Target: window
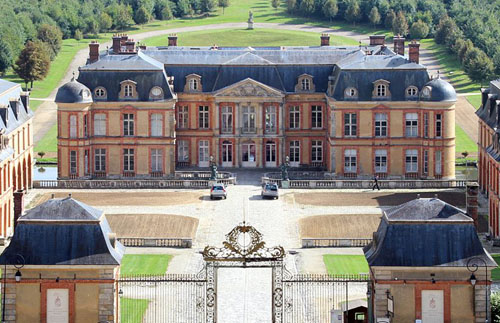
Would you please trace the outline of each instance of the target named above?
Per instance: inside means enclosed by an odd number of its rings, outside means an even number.
[[[416,113],[406,113],[405,117],[406,133],[406,137],[417,137],[418,135],[418,114]]]
[[[377,87],[377,93],[376,91],[378,97],[383,97],[387,96],[387,86],[384,84],[378,84]]]
[[[428,167],[429,161],[428,150],[424,150],[423,163],[423,172],[424,174],[428,174]]]
[[[273,142],[270,141],[266,143],[265,149],[266,163],[275,163],[276,161],[276,144]]]
[[[436,138],[441,138],[442,136],[442,114],[436,114],[435,117],[435,134]]]
[[[178,109],[177,127],[180,129],[187,129],[188,127],[188,119],[189,111],[188,106],[179,106]]]
[[[387,128],[388,124],[387,119],[387,114],[385,113],[376,113],[375,116],[375,137],[387,137]]]
[[[193,91],[197,91],[198,89],[198,80],[193,78],[191,78],[191,80],[190,78],[188,82],[189,84],[189,90]]]
[[[98,99],[102,99],[106,98],[106,90],[102,87],[97,87],[94,91],[95,98]]]
[[[124,86],[124,97],[132,97],[133,95],[133,86],[131,84],[127,84],[125,85]]]
[[[89,150],[85,150],[84,153],[84,174],[87,175],[89,174],[89,156],[90,152]]]
[[[163,170],[163,166],[162,168],[163,162],[162,149],[151,149],[151,171],[154,172],[162,172]]]
[[[207,140],[200,140],[199,143],[199,162],[202,163],[208,163],[209,161],[209,141]]]
[[[407,149],[406,152],[405,165],[406,173],[416,173],[418,170],[418,151],[415,149]]]
[[[250,107],[246,106],[248,107],[243,107],[243,132],[255,132],[255,118],[256,116],[255,111],[255,107]]]
[[[77,138],[77,116],[75,115],[70,115],[70,138]]]
[[[265,109],[265,132],[269,133],[273,133],[277,131],[276,107],[274,106],[267,106]]]
[[[94,135],[97,136],[102,136],[106,135],[106,114],[95,114],[94,117]]]
[[[356,173],[357,171],[357,153],[355,149],[347,149],[345,150],[344,151],[344,173]]]
[[[432,91],[431,87],[427,86],[425,86],[422,90],[422,97],[428,99],[431,97],[431,93]]]
[[[344,116],[344,136],[349,137],[355,137],[357,134],[357,117],[355,113],[345,113]]]
[[[149,99],[152,100],[158,100],[163,99],[163,92],[162,88],[158,86],[154,86],[150,91]]]
[[[435,175],[442,175],[442,151],[438,150],[436,151],[435,152]]]
[[[424,126],[424,138],[428,138],[429,136],[429,115],[426,111],[423,116]]]
[[[349,87],[344,92],[344,96],[349,99],[356,98],[358,95],[357,90],[355,88]]]
[[[70,174],[76,174],[77,172],[77,151],[70,151]]]
[[[409,98],[414,98],[418,96],[418,88],[414,86],[411,86],[406,89],[406,96]]]
[[[233,131],[233,108],[230,106],[223,106],[222,109],[222,133],[232,133]]]
[[[134,153],[135,155],[134,149],[129,149],[125,148],[127,149],[123,149],[123,171],[126,172],[133,172],[135,168],[134,162]]]
[[[189,142],[185,140],[179,140],[178,143],[177,148],[178,146],[177,156],[177,160],[180,162],[188,162],[189,160]]]
[[[312,114],[312,128],[314,128],[318,129],[322,128],[322,107],[313,105],[311,108]]]
[[[301,89],[304,91],[309,91],[310,89],[310,80],[307,78],[303,78],[301,82]]]
[[[299,129],[300,127],[300,107],[298,106],[292,106],[291,108],[290,106],[290,111],[289,115],[290,119],[289,118],[290,125],[290,129]]]
[[[163,115],[158,113],[154,113],[156,114],[151,114],[151,136],[158,137],[163,135]]]
[[[296,140],[290,142],[290,146],[289,157],[291,163],[300,163],[300,141]]]
[[[84,137],[88,137],[88,116],[86,113],[83,117],[84,129]]]
[[[134,114],[123,114],[123,130],[124,136],[134,136]]]
[[[373,98],[380,98],[384,99],[385,98],[389,98],[391,95],[389,90],[389,86],[390,82],[382,79],[373,82],[374,85],[372,95]]]
[[[209,127],[209,107],[207,106],[199,106],[199,128],[202,129],[208,129]]]
[[[201,92],[202,90],[201,76],[193,73],[186,76],[185,79],[184,92]]]
[[[105,172],[106,170],[106,149],[99,148],[94,150],[94,168],[96,172]]]
[[[375,167],[375,173],[386,173],[387,171],[387,150],[375,150],[375,161],[374,159]]]
[[[312,140],[312,154],[311,161],[314,162],[322,162],[323,160],[323,149],[322,141],[318,140]]]

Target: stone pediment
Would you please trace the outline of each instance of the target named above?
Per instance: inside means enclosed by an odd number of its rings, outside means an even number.
[[[283,97],[284,95],[281,91],[249,78],[241,81],[234,84],[221,89],[215,93],[215,96],[220,97],[222,96],[227,97],[231,96],[232,97]]]

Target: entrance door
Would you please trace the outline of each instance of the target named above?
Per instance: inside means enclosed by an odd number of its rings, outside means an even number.
[[[198,166],[201,167],[208,167],[209,165],[209,144],[208,140],[200,140],[199,143],[199,152],[198,157],[199,161]]]
[[[276,144],[273,142],[267,142],[266,145],[265,149],[266,155],[265,166],[268,167],[276,167]]]
[[[233,155],[232,150],[233,152],[233,147],[232,143],[228,141],[224,141],[222,145],[222,166],[225,167],[232,167],[233,165]]]
[[[256,147],[254,143],[245,143],[243,144],[242,145],[242,166],[245,167],[256,167]]]
[[[444,323],[444,302],[443,300],[444,296],[443,290],[422,290],[422,323]]]

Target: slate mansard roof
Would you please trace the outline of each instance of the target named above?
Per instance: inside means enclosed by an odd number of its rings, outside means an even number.
[[[459,209],[436,198],[420,198],[408,202],[385,211],[378,229],[371,244],[364,248],[365,255],[370,266],[430,267],[434,266],[451,267],[465,267],[469,259],[476,257],[483,259],[491,267],[498,266],[483,248],[479,239],[472,219]]]
[[[21,85],[8,81],[0,79],[0,107],[7,107],[7,110],[0,110],[0,130],[5,129],[5,134],[8,134],[16,129],[34,116],[34,113],[28,108],[24,106],[20,98],[22,91]],[[16,100],[18,108],[17,111],[17,117],[10,100]]]
[[[500,128],[500,79],[489,82],[491,87],[481,90],[482,94],[482,103],[480,107],[476,113],[480,119],[484,121],[487,125],[494,129],[495,128]]]
[[[149,101],[149,90],[154,86],[160,86],[164,91],[166,100],[175,97],[175,93],[184,91],[187,75],[194,74],[201,76],[202,91],[210,93],[249,78],[286,93],[294,93],[298,77],[303,74],[312,75],[316,93],[327,93],[330,80],[334,86],[332,97],[337,100],[344,100],[344,92],[347,87],[355,87],[359,93],[356,101],[372,101],[373,82],[382,78],[390,82],[391,101],[417,100],[420,98],[406,98],[405,91],[410,86],[416,86],[420,91],[425,85],[433,88],[431,97],[421,99],[431,101],[456,101],[456,95],[451,85],[441,80],[432,83],[425,66],[411,62],[406,58],[396,54],[385,46],[370,46],[366,47],[352,46],[313,46],[265,47],[259,48],[243,47],[223,48],[170,46],[141,49],[135,54],[113,54],[111,50],[101,54],[98,61],[81,67],[78,81],[92,91],[101,86],[107,90],[107,101],[118,101],[120,82],[129,79],[136,82],[140,101]],[[168,84],[169,78],[173,83],[172,90]],[[368,56],[367,51],[373,54]]]
[[[11,243],[4,251],[0,257],[1,263],[14,264],[19,253],[24,257],[26,265],[119,265],[125,248],[116,240],[114,248],[109,238],[111,230],[103,212],[69,197],[62,199],[52,199],[30,210],[19,219]]]

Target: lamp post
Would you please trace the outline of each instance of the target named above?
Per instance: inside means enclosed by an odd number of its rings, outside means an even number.
[[[478,265],[478,262],[484,264],[485,272],[485,277],[486,285],[485,289],[486,297],[485,312],[486,316],[485,323],[489,323],[488,302],[488,270],[486,261],[484,259],[477,257],[473,257],[468,260],[467,264],[467,268],[469,272],[471,272],[470,280],[471,284],[473,287],[473,292],[475,296],[475,286],[477,282],[477,279],[474,273],[478,270],[480,265]],[[474,309],[475,307],[475,301],[474,303]]]

